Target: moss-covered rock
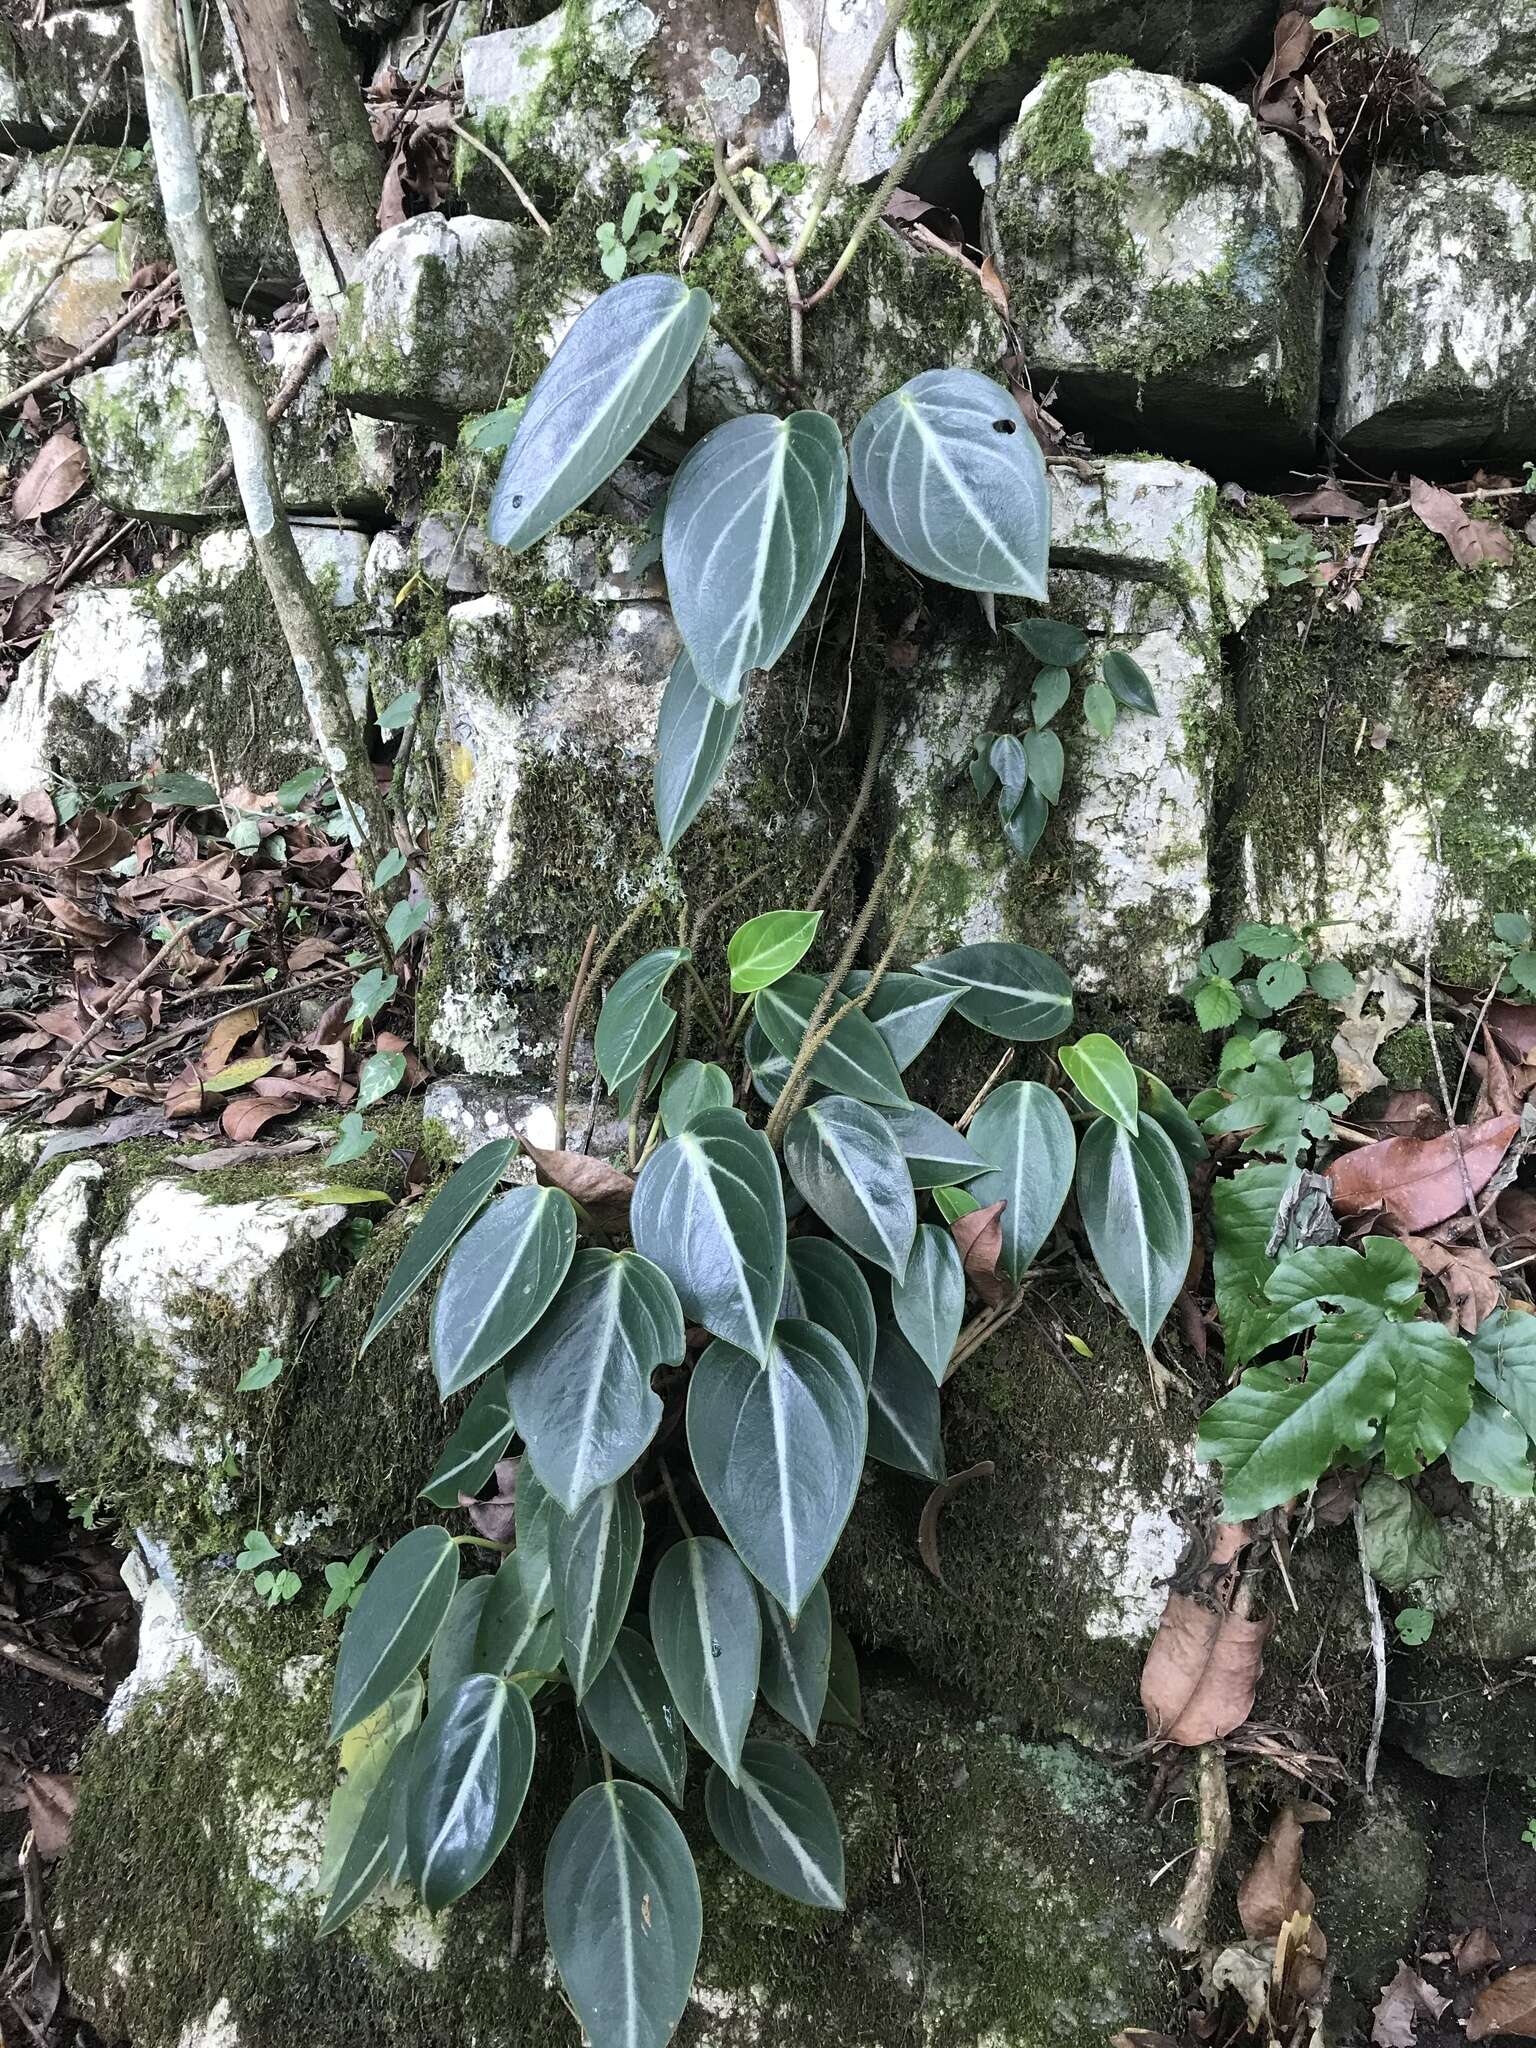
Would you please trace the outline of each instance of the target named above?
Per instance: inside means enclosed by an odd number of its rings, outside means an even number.
[[[1389,1761],[1369,1800],[1345,1802],[1329,1826],[1308,1831],[1306,1859],[1308,1878],[1318,1897],[1317,1915],[1328,1935],[1330,1959],[1349,1991],[1365,2005],[1373,2005],[1402,1958],[1411,1954],[1429,1888],[1430,1859],[1424,1803]]]
[[[120,267],[117,227],[102,223],[75,229],[58,223],[34,229],[18,228],[0,233],[0,333],[17,334],[25,340],[58,343],[71,353],[122,311],[122,289],[130,270]]]

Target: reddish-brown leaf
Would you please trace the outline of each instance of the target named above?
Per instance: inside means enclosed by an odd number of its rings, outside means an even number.
[[[1536,1059],[1536,1004],[1518,1004],[1496,999],[1488,1008],[1487,1022],[1506,1057],[1518,1062]]]
[[[24,1787],[29,1825],[35,1838],[38,1853],[44,1862],[56,1861],[67,1846],[77,1806],[78,1778],[74,1774],[31,1772]]]
[[[1467,1184],[1475,1197],[1489,1182],[1519,1130],[1519,1118],[1504,1116],[1434,1139],[1391,1138],[1357,1149],[1334,1160],[1325,1168],[1336,1210],[1345,1216],[1380,1209],[1406,1231],[1422,1232],[1465,1208]],[[1466,1177],[1465,1185],[1457,1159],[1458,1144]]]
[[[1365,503],[1334,485],[1325,485],[1305,493],[1278,494],[1277,501],[1287,509],[1295,520],[1342,519],[1359,519],[1365,516],[1367,509]]]
[[[534,1145],[525,1135],[519,1134],[520,1147],[534,1163],[540,1184],[562,1189],[586,1210],[604,1231],[624,1231],[628,1228],[629,1206],[635,1183],[629,1175],[590,1155]]]
[[[1271,1623],[1234,1615],[1229,1607],[1236,1576],[1229,1569],[1249,1537],[1247,1524],[1220,1524],[1214,1532],[1208,1564],[1213,1584],[1202,1593],[1171,1592],[1142,1672],[1141,1695],[1152,1741],[1194,1747],[1227,1734],[1247,1720],[1263,1665],[1263,1648]]]
[[[226,1107],[220,1119],[220,1126],[226,1136],[237,1143],[251,1140],[268,1122],[291,1113],[303,1106],[297,1098],[290,1096],[275,1098],[252,1095],[243,1096]]]
[[[1305,1822],[1328,1819],[1327,1808],[1288,1802],[1273,1820],[1266,1840],[1239,1887],[1238,1910],[1243,1929],[1250,1939],[1274,1939],[1293,1914],[1311,1915],[1316,1896],[1301,1875],[1303,1828]]]
[[[42,901],[59,925],[73,937],[93,944],[113,937],[116,927],[66,897],[57,895],[43,897]]]
[[[260,1013],[253,1007],[244,1007],[217,1020],[210,1031],[199,1060],[202,1075],[206,1078],[219,1074],[228,1064],[232,1053],[241,1040],[260,1026]]]
[[[1414,476],[1410,483],[1410,506],[1422,523],[1445,540],[1457,563],[1464,568],[1474,568],[1487,561],[1506,566],[1514,560],[1512,536],[1499,525],[1471,518],[1462,503],[1450,492]]]
[[[1536,2038],[1536,1965],[1526,1964],[1513,1969],[1480,1991],[1466,2026],[1466,2038],[1470,2042],[1501,2036]]]
[[[17,485],[12,498],[13,516],[19,522],[40,519],[65,504],[83,488],[90,476],[86,454],[71,431],[62,430],[52,435],[43,446]]]
[[[1470,1335],[1500,1304],[1501,1282],[1497,1267],[1487,1253],[1475,1245],[1444,1245],[1424,1237],[1409,1235],[1403,1240],[1427,1275],[1438,1281],[1444,1289],[1459,1328]]]
[[[992,1460],[984,1460],[954,1475],[935,1487],[929,1495],[920,1516],[918,1535],[918,1549],[923,1562],[934,1578],[943,1584],[938,1549],[938,1523],[943,1509],[956,1492],[970,1482],[980,1478],[990,1478],[995,1470]]]
[[[998,1271],[1002,1248],[1001,1216],[1007,1202],[1001,1200],[958,1217],[951,1225],[951,1233],[961,1256],[966,1278],[981,1300],[989,1306],[999,1305],[1008,1298],[1012,1290],[1005,1274]]]

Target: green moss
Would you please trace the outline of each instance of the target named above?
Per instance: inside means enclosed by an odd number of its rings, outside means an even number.
[[[1106,53],[1093,53],[1054,59],[1048,67],[1041,96],[1021,124],[1021,135],[1027,148],[1031,170],[1036,177],[1059,184],[1071,184],[1086,178],[1093,181],[1091,141],[1085,126],[1087,89],[1092,82],[1117,70],[1130,68],[1130,58]]]

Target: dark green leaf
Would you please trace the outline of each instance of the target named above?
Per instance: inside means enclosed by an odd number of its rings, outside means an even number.
[[[560,1630],[558,1617],[528,1590],[528,1574],[514,1552],[494,1574],[481,1613],[474,1653],[476,1671],[515,1681],[518,1689],[531,1700],[542,1688],[546,1675],[560,1663]],[[557,1533],[564,1519],[557,1509],[552,1509],[553,1529]]]
[[[1138,1067],[1134,1069],[1137,1080],[1140,1112],[1156,1121],[1169,1137],[1188,1172],[1205,1164],[1209,1156],[1209,1148],[1198,1124],[1161,1079]]]
[[[631,1230],[635,1248],[659,1267],[672,1283],[686,1316],[757,1358],[766,1356],[782,1292],[785,1261],[785,1219],[778,1165],[768,1141],[733,1110],[705,1111],[681,1134],[664,1142],[639,1173],[631,1203]]]
[[[1156,1122],[1144,1122],[1134,1136],[1104,1116],[1092,1123],[1081,1142],[1076,1181],[1078,1206],[1095,1258],[1111,1292],[1146,1345],[1150,1344],[1168,1314],[1188,1272],[1193,1243],[1193,1222],[1188,1182],[1174,1145]]]
[[[640,275],[602,293],[576,320],[529,395],[495,487],[489,515],[490,538],[515,553],[529,547],[596,491],[632,450],[681,385],[699,351],[713,307],[706,291],[687,288],[677,276]]]
[[[1513,1498],[1531,1498],[1536,1489],[1531,1460],[1532,1443],[1525,1429],[1515,1417],[1480,1386],[1473,1387],[1471,1413],[1447,1448],[1446,1457],[1454,1476],[1466,1484],[1486,1484]]]
[[[837,1820],[823,1783],[805,1759],[786,1745],[758,1739],[745,1744],[738,1779],[734,1784],[716,1767],[706,1780],[706,1814],[714,1837],[726,1854],[747,1872],[792,1899],[838,1912],[844,1907],[844,1856]]]
[[[183,771],[163,771],[151,777],[145,785],[146,791],[154,803],[189,806],[200,809],[218,807],[220,800],[218,791],[205,778]]]
[[[897,1324],[910,1344],[927,1365],[937,1384],[942,1382],[964,1318],[965,1300],[965,1277],[960,1255],[950,1233],[931,1224],[920,1225],[904,1279],[892,1284],[892,1306]]]
[[[517,1427],[542,1484],[567,1515],[574,1515],[589,1496],[630,1469],[650,1442],[661,1418],[661,1402],[651,1388],[651,1374],[660,1365],[682,1363],[685,1329],[677,1297],[666,1275],[643,1256],[586,1248],[577,1253],[555,1302],[506,1362],[508,1392]]]
[[[1273,1232],[1279,1204],[1295,1173],[1286,1165],[1252,1163],[1228,1179],[1217,1179],[1211,1189],[1213,1287],[1229,1365],[1234,1368],[1248,1362],[1285,1332],[1286,1312],[1270,1300],[1264,1290],[1276,1264],[1265,1249]]]
[[[1065,667],[1047,667],[1038,674],[1032,687],[1031,702],[1033,720],[1036,726],[1043,729],[1051,722],[1067,701],[1071,688],[1071,677]]]
[[[1071,669],[1084,659],[1089,647],[1088,637],[1081,628],[1070,623],[1046,618],[1037,618],[1009,623],[1006,629],[1023,643],[1031,654],[1048,668]]]
[[[466,1893],[486,1874],[516,1825],[531,1778],[536,1742],[532,1713],[522,1693],[499,1678],[477,1672],[432,1707],[412,1746],[406,1834],[408,1871],[423,1904],[434,1913]]]
[[[828,1239],[799,1237],[791,1241],[780,1318],[802,1318],[816,1324],[836,1338],[856,1366],[867,1390],[873,1368],[876,1316],[869,1284],[854,1258],[840,1245]]]
[[[896,1064],[883,1037],[862,1013],[854,1011],[845,1016],[813,1058],[807,1071],[813,1080],[841,1094],[882,1106],[901,1106],[907,1099]],[[800,1053],[809,1021],[825,987],[824,977],[792,973],[758,995],[753,1015],[776,1051],[791,1061]],[[836,1014],[836,1004],[828,1015]]]
[[[1070,1117],[1057,1097],[1039,1082],[1010,1082],[997,1087],[976,1112],[967,1135],[974,1150],[988,1163],[989,1171],[968,1183],[967,1191],[982,1208],[1002,1200],[1006,1202],[1000,1220],[1003,1242],[1001,1265],[1010,1279],[1021,1283],[1055,1223],[1071,1187],[1077,1145]]]
[[[1139,1092],[1134,1068],[1120,1046],[1104,1034],[1095,1033],[1059,1050],[1057,1056],[1065,1073],[1089,1107],[1103,1113],[1134,1135],[1137,1129]]]
[[[1360,1542],[1363,1561],[1375,1579],[1392,1591],[1400,1591],[1412,1582],[1436,1576],[1444,1569],[1445,1544],[1440,1522],[1409,1486],[1378,1472],[1367,1477],[1360,1496],[1361,1521]]]
[[[899,1278],[905,1270],[916,1227],[915,1200],[910,1176],[896,1136],[877,1110],[845,1096],[833,1096],[800,1110],[791,1120],[784,1137],[784,1160],[792,1181],[813,1211],[854,1251]]]
[[[320,1938],[339,1930],[373,1895],[389,1875],[389,1821],[400,1784],[408,1781],[414,1736],[408,1736],[396,1745],[372,1791],[346,1853],[319,1926]]]
[[[832,557],[845,519],[848,467],[841,436],[833,419],[818,411],[798,411],[782,420],[764,413],[731,419],[705,436],[684,458],[669,492],[663,525],[663,556],[674,613],[700,682],[724,703],[734,702],[749,670],[772,667],[799,628]]]
[[[1017,805],[1004,819],[1004,835],[1012,852],[1021,859],[1027,859],[1041,838],[1050,819],[1050,804],[1032,783],[1024,792]]]
[[[659,1110],[664,1131],[674,1138],[705,1110],[727,1109],[731,1106],[733,1093],[730,1077],[721,1066],[686,1059],[674,1063],[664,1075],[659,1095]]]
[[[485,1605],[495,1583],[489,1574],[460,1582],[445,1620],[433,1641],[428,1663],[428,1697],[433,1704],[454,1690],[461,1680],[478,1670],[476,1646]]]
[[[867,1429],[866,1394],[858,1369],[836,1338],[807,1320],[780,1320],[766,1363],[718,1341],[707,1349],[694,1368],[687,1397],[687,1437],[698,1481],[742,1562],[794,1620],[817,1583],[850,1514],[864,1463]]]
[[[675,1705],[650,1642],[635,1629],[624,1628],[585,1696],[582,1707],[597,1738],[622,1767],[654,1786],[680,1807],[683,1801],[687,1763],[683,1720]]]
[[[761,1691],[767,1703],[812,1742],[816,1740],[826,1700],[831,1668],[832,1617],[825,1583],[819,1581],[793,1624],[775,1599],[759,1587],[762,1634]]]
[[[1028,757],[1023,743],[1013,734],[1007,732],[994,740],[988,757],[990,766],[1001,789],[1000,808],[1006,814],[1017,806],[1030,779]]]
[[[683,1833],[653,1792],[623,1780],[593,1784],[573,1801],[556,1828],[546,1858],[543,1896],[545,1929],[561,1980],[587,2038],[605,2048],[665,2048],[682,2016],[691,1987],[701,1939],[702,1909],[696,1871]]]
[[[939,1390],[928,1368],[893,1323],[882,1323],[878,1330],[875,1365],[869,1399],[868,1455],[882,1464],[939,1482],[944,1477],[944,1458],[940,1424]]]
[[[517,1468],[515,1498],[516,1549],[512,1557],[529,1607],[535,1617],[546,1615],[553,1608],[553,1538],[561,1519],[561,1511],[541,1484],[530,1460],[523,1458]]]
[[[961,989],[940,987],[920,974],[886,973],[862,1013],[887,1044],[898,1070],[904,1070],[925,1050],[946,1016],[960,999]],[[851,971],[843,985],[848,995],[860,993],[870,979],[867,970]]]
[[[671,671],[658,716],[653,782],[653,805],[664,852],[671,853],[711,795],[722,774],[742,721],[744,699],[725,705],[699,681],[686,648],[679,653]]]
[[[447,1443],[421,1495],[442,1509],[458,1507],[460,1494],[477,1495],[506,1449],[515,1428],[503,1370],[492,1370],[480,1385]]]
[[[863,1726],[861,1691],[856,1655],[852,1644],[841,1624],[834,1617],[831,1622],[831,1665],[827,1698],[822,1719],[828,1724],[857,1730]]]
[[[1477,1382],[1522,1424],[1529,1435],[1536,1439],[1536,1316],[1512,1310],[1500,1310],[1485,1318],[1470,1341]]]
[[[1128,709],[1154,714],[1158,711],[1156,698],[1150,681],[1141,667],[1130,655],[1118,650],[1111,650],[1104,655],[1102,663],[1103,678],[1118,704]]]
[[[1335,1004],[1347,1003],[1355,993],[1355,977],[1341,961],[1325,959],[1316,962],[1308,971],[1307,978],[1313,991],[1323,1000]]]
[[[1083,712],[1088,723],[1101,738],[1108,738],[1113,733],[1117,720],[1118,708],[1115,696],[1104,682],[1096,680],[1087,685],[1083,697]]]
[[[795,967],[810,948],[822,919],[821,911],[780,910],[762,914],[739,926],[728,943],[727,954],[732,992],[738,994],[754,993],[771,985]]]
[[[1518,949],[1523,949],[1531,946],[1533,933],[1529,918],[1520,913],[1503,912],[1496,915],[1491,922],[1495,937],[1505,944]]]
[[[330,1737],[334,1742],[388,1699],[423,1660],[448,1612],[458,1580],[459,1552],[445,1530],[425,1526],[410,1532],[386,1552],[369,1578],[356,1607],[350,1611],[342,1633],[333,1688]]]
[[[504,1139],[479,1147],[452,1175],[429,1204],[410,1235],[384,1289],[359,1349],[363,1353],[428,1279],[476,1217],[518,1148],[515,1139]]]
[[[915,1189],[955,1185],[983,1171],[986,1164],[955,1129],[922,1105],[910,1104],[900,1109],[885,1108],[879,1112],[894,1132],[902,1151]]]
[[[1073,989],[1057,963],[1030,948],[1007,942],[988,942],[960,947],[922,964],[918,971],[930,980],[959,989],[958,1014],[995,1036],[1023,1043],[1048,1039],[1071,1027]]]
[[[662,992],[675,969],[692,957],[685,948],[664,948],[648,953],[623,972],[603,1002],[594,1041],[594,1051],[606,1088],[616,1096],[637,1079],[647,1063],[663,1044],[675,1021],[675,1012],[662,1000]]]
[[[554,1552],[556,1611],[559,1617],[565,1668],[579,1702],[607,1661],[626,1615],[640,1562],[644,1520],[628,1475],[589,1496],[578,1512],[562,1520],[555,1530]]]
[[[407,689],[396,696],[380,711],[377,722],[381,732],[391,732],[399,730],[409,724],[414,717],[420,704],[420,690]]]
[[[519,1187],[498,1198],[457,1244],[438,1288],[431,1323],[431,1352],[440,1392],[446,1398],[504,1359],[539,1319],[554,1298],[573,1260],[576,1233],[575,1212],[567,1195],[553,1188]]]
[[[1041,451],[1016,401],[996,382],[966,368],[925,371],[877,403],[859,422],[852,439],[852,480],[855,494],[880,539],[898,558],[925,575],[963,589],[1045,600],[1051,506]]]
[[[1025,736],[1023,746],[1030,781],[1047,803],[1054,804],[1060,796],[1064,771],[1064,753],[1060,739],[1055,733],[1047,730],[1035,730]]]
[[[754,1581],[729,1545],[713,1537],[679,1541],[663,1556],[653,1576],[649,1604],[652,1641],[666,1682],[687,1726],[707,1752],[732,1776],[736,1771],[758,1688],[761,1651],[761,1627]]]

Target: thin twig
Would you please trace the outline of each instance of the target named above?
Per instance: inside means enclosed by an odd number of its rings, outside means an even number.
[[[60,1070],[61,1080],[71,1071],[103,1028],[197,930],[216,919],[231,920],[236,914],[231,906],[220,906],[180,926],[138,974],[116,991],[65,1057]]]
[[[1455,1089],[1451,1098],[1450,1115],[1453,1124],[1466,1078],[1473,1049],[1482,1030],[1489,1010],[1503,979],[1502,967],[1495,974],[1467,1039]]]
[[[1173,1917],[1158,1930],[1165,1945],[1178,1954],[1191,1955],[1201,1947],[1220,1868],[1231,1834],[1231,1816],[1224,1755],[1219,1742],[1207,1742],[1199,1747],[1194,1763],[1198,1804],[1197,1838],[1194,1859]]]
[[[293,404],[316,368],[326,357],[327,352],[323,338],[318,332],[311,336],[304,350],[291,368],[266,410],[266,418],[269,427],[276,423]],[[233,459],[227,456],[209,476],[199,495],[205,500],[211,498],[233,476]]]
[[[415,105],[422,92],[429,84],[431,73],[442,50],[458,10],[459,0],[448,0],[442,19],[418,74],[402,106],[400,118],[402,124]]]
[[[1001,1057],[979,1089],[956,1124],[955,1129],[963,1134],[993,1089],[1012,1062],[1015,1056],[1014,1048],[1010,1047]]]
[[[1372,1724],[1366,1753],[1364,1779],[1367,1799],[1372,1797],[1383,1731],[1387,1699],[1387,1680],[1385,1630],[1378,1592],[1367,1559],[1363,1507],[1357,1503],[1353,1513],[1365,1603],[1370,1623],[1371,1646],[1375,1673],[1375,1685]]]
[[[452,131],[489,161],[505,180],[522,206],[547,239],[552,235],[552,230],[532,199],[500,156],[459,122],[451,120],[448,124]]]
[[[1471,1219],[1480,1248],[1491,1259],[1491,1248],[1477,1205],[1464,1155],[1460,1131],[1456,1124],[1434,1017],[1432,986],[1432,955],[1440,897],[1445,883],[1439,819],[1425,796],[1434,838],[1436,865],[1436,881],[1425,932],[1423,983],[1425,1019],[1431,1055],[1462,1187],[1465,1207]]]
[[[910,0],[890,0],[884,21],[850,97],[812,193],[806,219],[787,258],[791,266],[798,265],[808,251],[825,207],[830,199],[852,145],[867,100],[910,6]]]
[[[67,378],[86,366],[111,342],[172,290],[180,282],[175,268],[95,339],[86,344],[65,362],[39,374],[0,397],[0,412],[7,410],[43,388]]]
[[[98,1699],[104,1697],[104,1686],[101,1677],[79,1671],[63,1661],[19,1643],[7,1640],[0,1643],[0,1657],[33,1672],[38,1675],[87,1693]]]
[[[563,1020],[558,1057],[555,1106],[556,1150],[564,1150],[567,1124],[569,1074],[576,1024],[585,995],[592,958],[597,942],[598,926],[594,923],[590,930],[572,984]]]
[[[877,701],[870,723],[868,749],[859,787],[850,813],[807,904],[808,910],[817,908],[830,890],[834,878],[855,837],[871,799],[888,728],[888,712],[883,698]]]

